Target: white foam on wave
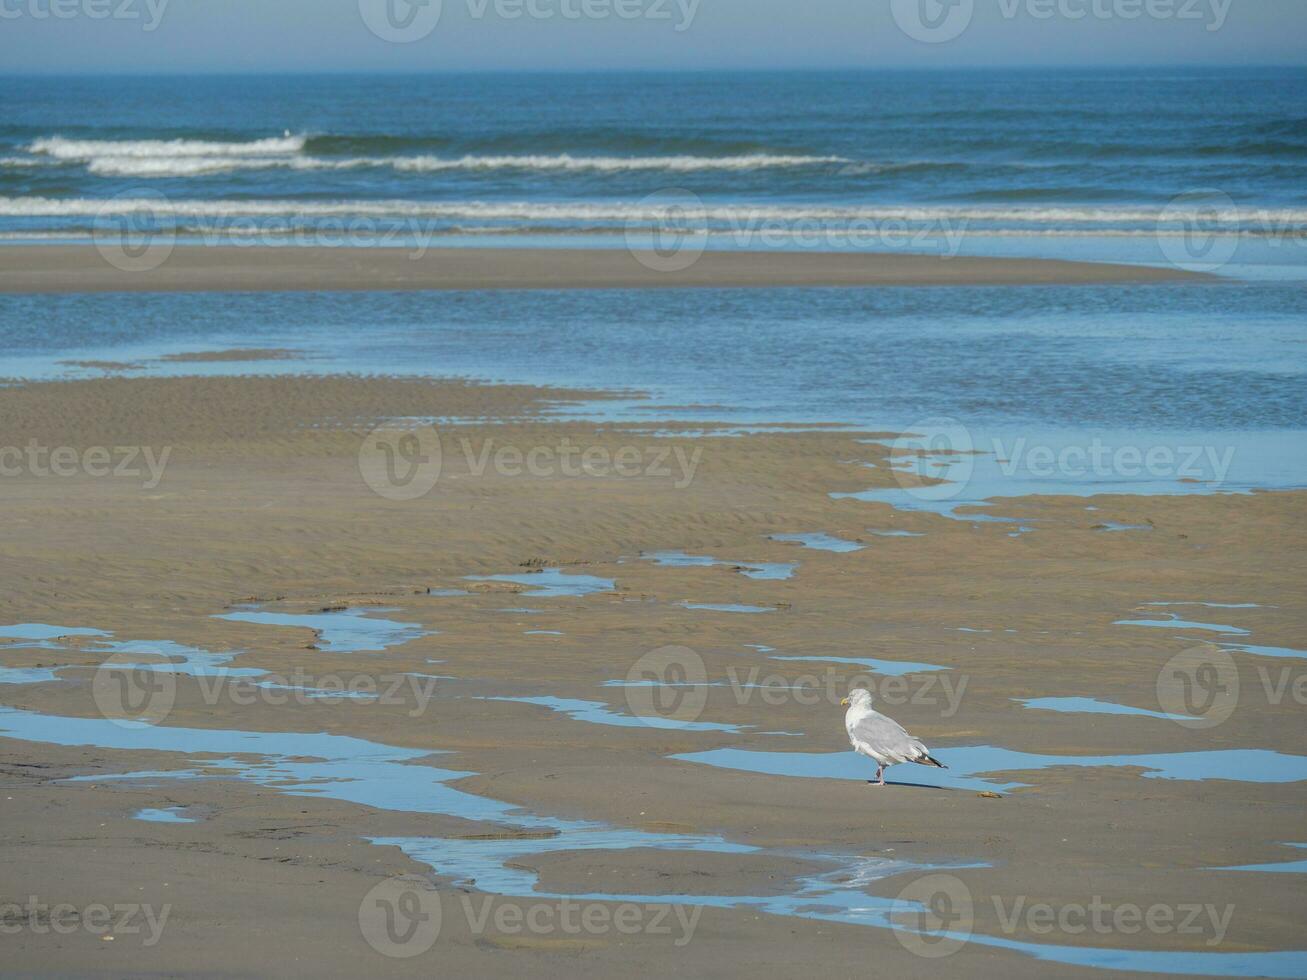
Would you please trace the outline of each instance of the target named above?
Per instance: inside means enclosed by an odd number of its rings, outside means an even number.
[[[180,158],[262,156],[300,153],[305,145],[306,137],[287,133],[281,137],[239,142],[218,142],[181,139],[169,140],[76,140],[55,136],[36,140],[24,148],[30,153],[67,161],[89,161],[101,158]]]
[[[131,214],[146,210],[182,218],[252,218],[285,216],[301,218],[418,218],[504,221],[655,222],[667,218],[668,205],[615,201],[569,202],[487,202],[483,201],[347,200],[342,201],[153,199],[149,198],[71,199],[32,197],[0,197],[0,217],[87,217]],[[860,222],[905,222],[911,224],[969,223],[1002,224],[1032,229],[1064,227],[1132,231],[1122,226],[1135,224],[1151,235],[1162,222],[1184,231],[1184,217],[1165,207],[1074,208],[1066,207],[902,206],[715,205],[699,206],[688,203],[681,207],[682,220],[737,227],[770,222],[781,224],[808,221],[854,226]],[[1261,231],[1272,227],[1288,231],[1307,226],[1307,208],[1239,209],[1218,218],[1231,230]]]
[[[284,156],[280,157],[232,157],[210,156],[180,157],[130,157],[104,156],[85,161],[89,172],[103,176],[159,177],[179,177],[202,176],[244,170],[280,169],[303,170],[344,169],[369,165],[367,160],[325,161],[307,157]]]
[[[760,153],[721,157],[707,157],[683,155],[650,157],[575,156],[570,154],[544,155],[512,155],[490,156],[467,155],[459,158],[443,158],[431,156],[399,157],[382,161],[401,171],[492,170],[505,169],[584,171],[601,171],[658,170],[676,172],[711,170],[740,170],[801,167],[850,162],[845,158],[834,156],[778,155]]]
[[[304,155],[306,136],[286,136],[242,142],[213,142],[189,140],[74,140],[56,136],[37,140],[25,147],[32,158],[9,158],[1,163],[12,166],[39,164],[41,160],[84,164],[91,173],[107,176],[164,177],[188,177],[260,169],[333,170],[373,167],[413,173],[500,170],[617,172],[628,171],[664,171],[668,172],[725,171],[802,167],[850,163],[843,157],[757,153],[718,157],[679,155],[638,157],[555,155],[465,155],[460,157],[410,156],[335,158]]]

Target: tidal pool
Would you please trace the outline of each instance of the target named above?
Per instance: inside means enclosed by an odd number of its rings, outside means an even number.
[[[390,609],[369,609],[352,608],[339,611],[304,614],[296,614],[249,610],[220,614],[213,618],[259,625],[308,629],[318,634],[318,648],[332,652],[378,652],[435,633],[416,623],[405,623],[376,617],[368,614],[395,611]]]
[[[489,576],[466,576],[468,581],[482,581],[505,582],[531,587],[530,596],[543,598],[566,597],[579,597],[592,594],[616,591],[615,581],[585,574],[569,574],[557,568],[546,568],[537,572],[493,575]]]

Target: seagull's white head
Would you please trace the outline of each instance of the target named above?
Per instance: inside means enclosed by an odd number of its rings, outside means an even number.
[[[864,688],[855,688],[851,690],[849,695],[841,701],[841,706],[862,707],[870,707],[873,700],[871,692]]]

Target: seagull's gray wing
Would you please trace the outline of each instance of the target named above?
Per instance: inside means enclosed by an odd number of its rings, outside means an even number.
[[[910,736],[903,727],[893,720],[875,711],[854,723],[849,734],[874,758],[879,762],[891,763],[912,761],[929,755],[925,745]]]

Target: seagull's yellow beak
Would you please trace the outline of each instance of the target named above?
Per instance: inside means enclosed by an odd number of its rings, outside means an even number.
[[[845,706],[849,705],[849,699],[846,697],[841,700],[840,705]]]

